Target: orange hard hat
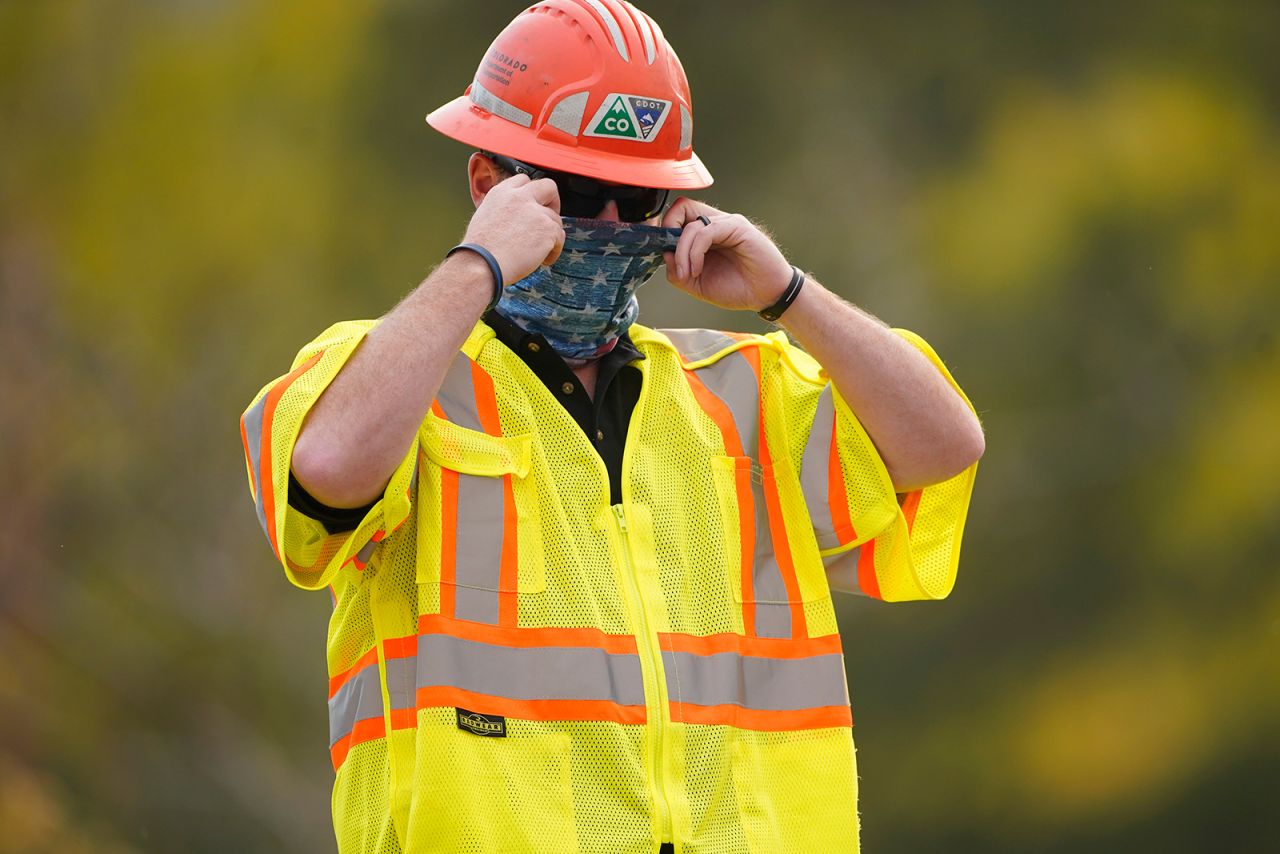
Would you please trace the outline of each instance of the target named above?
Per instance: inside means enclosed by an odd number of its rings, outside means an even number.
[[[655,21],[625,0],[542,0],[518,15],[494,40],[464,94],[427,115],[427,122],[441,133],[472,146],[546,168],[622,184],[669,189],[699,189],[711,185],[713,178],[692,149],[692,107],[688,82],[682,66]]]

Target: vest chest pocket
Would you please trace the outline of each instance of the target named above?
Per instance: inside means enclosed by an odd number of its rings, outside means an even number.
[[[830,595],[811,526],[804,514],[802,498],[797,507],[798,483],[788,488],[785,475],[746,456],[713,456],[710,461],[729,551],[730,583],[736,602],[743,603],[785,604],[818,600]]]
[[[475,591],[530,594],[543,592],[546,583],[534,480],[529,475],[532,464],[532,439],[528,435],[496,436],[460,427],[431,413],[419,433],[420,461],[418,548],[417,583],[441,583]]]

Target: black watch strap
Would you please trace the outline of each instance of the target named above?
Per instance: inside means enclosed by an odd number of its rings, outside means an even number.
[[[790,282],[777,302],[757,312],[760,317],[770,322],[776,322],[795,300],[805,283],[804,273],[797,267],[792,265],[793,274]]]

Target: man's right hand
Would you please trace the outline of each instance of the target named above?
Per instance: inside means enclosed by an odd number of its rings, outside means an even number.
[[[336,508],[361,507],[378,498],[411,445],[448,369],[473,328],[491,290],[475,287],[487,271],[472,253],[460,253],[444,263],[374,327],[308,413],[292,451],[291,468],[304,489],[320,502]],[[550,264],[559,256],[565,239],[556,185],[550,178],[534,181],[520,174],[494,184],[481,201],[468,226],[464,242],[476,243],[492,253],[502,269],[505,286],[521,279],[545,263]],[[462,302],[474,307],[474,314],[457,309]]]
[[[504,277],[504,287],[524,278],[542,265],[554,263],[562,250],[565,234],[559,213],[560,205],[557,187],[551,179],[530,180],[527,175],[516,175],[494,184],[477,208],[466,231],[464,242],[474,243],[488,250],[497,259]]]

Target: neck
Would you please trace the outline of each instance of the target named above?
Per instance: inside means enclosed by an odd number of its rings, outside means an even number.
[[[577,378],[590,398],[594,401],[594,393],[599,367],[597,360],[566,360],[566,363]]]

